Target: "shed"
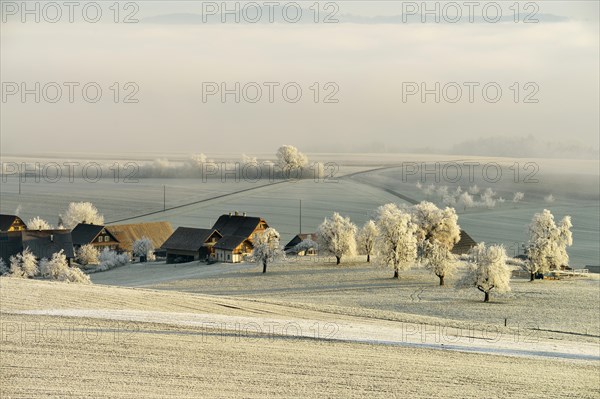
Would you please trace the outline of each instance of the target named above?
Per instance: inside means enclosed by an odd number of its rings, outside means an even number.
[[[223,237],[218,231],[211,229],[207,229],[184,227],[178,227],[175,231],[164,243],[160,248],[166,251],[167,263],[192,262],[190,261],[205,259],[215,254],[214,245]]]
[[[471,236],[464,230],[460,230],[460,240],[456,243],[452,249],[452,253],[458,255],[467,254],[471,249],[477,245],[477,242],[473,240]]]

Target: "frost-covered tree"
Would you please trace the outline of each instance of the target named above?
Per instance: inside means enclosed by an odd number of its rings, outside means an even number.
[[[254,248],[252,253],[252,257],[257,264],[262,264],[263,268],[263,273],[266,273],[268,264],[285,257],[285,253],[280,246],[280,234],[273,228],[268,228],[260,233],[255,233],[253,242]]]
[[[469,186],[468,192],[472,195],[476,195],[480,193],[480,189],[476,184],[470,187]]]
[[[521,202],[524,198],[524,196],[525,196],[523,192],[515,192],[513,198],[513,203],[517,203]]]
[[[77,267],[70,267],[62,249],[59,253],[54,253],[51,259],[43,259],[40,263],[40,268],[42,276],[61,281],[88,284],[92,283],[91,282],[90,278]]]
[[[445,199],[443,198],[449,195],[448,189],[448,186],[441,186],[437,188],[436,192],[440,199],[441,200]]]
[[[48,230],[52,229],[52,226],[46,221],[38,216],[37,216],[32,219],[31,219],[26,223],[29,230]]]
[[[558,225],[554,222],[554,217],[549,210],[544,209],[543,212],[535,214],[529,227],[529,239],[527,249],[528,260],[525,264],[525,268],[530,274],[530,280],[533,281],[536,273],[545,273],[549,271],[558,269],[563,265],[567,265],[569,261],[569,257],[567,251],[567,247],[572,245],[573,241],[571,232],[572,224],[570,216],[565,216]]]
[[[428,241],[424,242],[424,251],[427,255],[427,257],[423,259],[424,266],[439,278],[439,285],[442,286],[445,284],[445,277],[452,275],[457,266],[457,261],[455,256],[448,250],[446,246],[442,245],[434,239],[432,242]]]
[[[304,240],[303,240],[295,246],[292,248],[291,252],[294,253],[298,254],[302,252],[306,253],[307,251],[311,250],[311,249],[315,251],[318,250],[318,243],[308,238]]]
[[[413,206],[411,210],[413,222],[418,226],[417,237],[420,244],[427,240],[431,242],[437,241],[450,251],[460,239],[460,228],[458,224],[458,217],[454,208],[449,208],[441,209],[431,202],[424,201]]]
[[[348,217],[343,217],[336,212],[331,218],[326,218],[322,224],[318,228],[317,235],[320,248],[336,257],[336,264],[340,264],[342,256],[350,256],[356,254],[356,239],[357,227],[352,223]]]
[[[431,184],[429,185],[423,189],[424,194],[428,197],[434,194],[436,190],[436,188],[434,184]]]
[[[40,274],[44,277],[56,280],[58,279],[60,275],[65,275],[65,269],[69,267],[68,263],[63,251],[59,251],[61,252],[53,254],[52,259],[42,259],[40,263]]]
[[[129,263],[129,256],[125,253],[119,254],[115,251],[108,248],[104,248],[99,255],[99,270],[106,270]]]
[[[10,257],[10,269],[9,274],[11,277],[24,278],[30,278],[35,276],[39,273],[38,264],[37,260],[35,256],[30,250],[29,248],[25,248],[22,253]]]
[[[471,208],[475,205],[475,201],[470,193],[465,191],[459,196],[458,201],[457,200],[458,205],[463,207],[463,211],[466,211],[467,208]]]
[[[76,259],[78,263],[82,265],[95,264],[99,264],[99,252],[97,248],[90,244],[85,244],[80,247],[76,252]]]
[[[78,223],[83,223],[101,225],[104,223],[104,218],[93,204],[89,202],[73,202],[68,205],[68,207],[61,219],[64,225],[67,229],[73,229]]]
[[[447,194],[443,196],[442,202],[444,205],[452,207],[452,206],[456,205],[456,198],[451,194]]]
[[[204,153],[200,153],[198,154],[193,154],[189,157],[188,161],[189,165],[195,168],[200,168],[204,164],[207,162],[207,157]]]
[[[377,211],[377,226],[379,234],[376,240],[376,247],[377,261],[383,265],[394,268],[394,278],[399,279],[399,270],[407,270],[415,263],[417,255],[417,240],[416,233],[418,228],[417,224],[413,223],[411,215],[407,212],[399,208],[396,204],[391,203],[379,207]]]
[[[449,208],[441,209],[429,202],[422,202],[412,207],[412,220],[418,226],[416,234],[418,251],[417,254],[418,260],[435,273],[440,279],[440,285],[444,285],[444,277],[450,274],[455,266],[453,257],[451,251],[454,246],[460,239],[460,228],[458,224],[458,217],[454,208]]]
[[[242,154],[241,159],[241,163],[244,164],[258,164],[257,158],[255,157],[249,156],[245,154]]]
[[[359,233],[358,237],[359,251],[367,255],[367,261],[369,264],[371,256],[374,252],[375,242],[379,232],[376,224],[373,220],[369,220],[362,228]]]
[[[283,145],[278,149],[277,154],[276,153],[279,167],[285,172],[289,173],[293,169],[300,169],[305,167],[308,163],[308,158],[303,154],[295,147],[290,145]]]
[[[496,204],[496,200],[495,198],[497,194],[498,193],[494,192],[491,188],[486,188],[486,189],[480,196],[481,201],[481,205],[486,207],[489,209],[494,208]]]
[[[132,249],[135,256],[144,257],[148,260],[154,260],[154,256],[153,251],[154,251],[154,247],[151,240],[148,237],[144,236],[136,241],[134,241]]]
[[[544,201],[547,203],[553,203],[555,200],[554,196],[552,194],[548,194],[550,195],[544,197]]]
[[[8,274],[10,270],[8,266],[6,264],[2,258],[0,258],[0,276]]]
[[[467,265],[467,270],[465,274],[458,284],[458,288],[463,288],[474,287],[484,293],[484,302],[489,302],[491,291],[502,293],[510,291],[510,281],[511,271],[506,262],[506,253],[503,245],[493,245],[486,248],[485,243],[480,243],[471,250],[469,254],[469,262]]]

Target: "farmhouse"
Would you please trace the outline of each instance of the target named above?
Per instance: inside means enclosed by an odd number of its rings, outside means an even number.
[[[294,252],[294,248],[303,241],[310,240],[316,242],[317,240],[317,233],[302,233],[297,235],[285,245],[284,250],[286,253],[290,253]],[[302,251],[297,254],[299,255],[311,255],[315,254],[315,250],[316,249],[312,248],[307,251]]]
[[[214,245],[223,237],[218,231],[211,229],[206,229],[183,227],[178,227],[175,231],[164,243],[160,248],[166,252],[167,263],[173,263],[188,262],[205,259],[215,254]]]
[[[21,218],[15,215],[4,214],[0,214],[0,231],[2,232],[17,231],[26,230],[27,226]]]
[[[79,223],[71,232],[73,241],[74,248],[77,249],[84,245],[90,244],[99,250],[106,248],[116,250],[118,246],[119,242],[104,226],[99,225]]]
[[[22,252],[24,249],[29,248],[39,261],[44,258],[50,259],[53,254],[63,251],[68,260],[74,258],[74,252],[71,232],[67,230],[43,230],[39,231],[33,230],[23,230],[19,231],[5,232],[0,233],[0,256],[8,265],[10,257]]]
[[[242,261],[244,257],[252,252],[253,248],[252,242],[246,236],[226,236],[217,242],[214,247],[217,260],[222,262],[237,263]]]
[[[263,232],[269,227],[265,220],[259,217],[246,216],[245,213],[241,215],[236,212],[234,214],[222,215],[213,226],[212,229],[218,231],[223,237],[214,246],[216,258],[220,261],[236,263],[242,261],[245,255],[250,254],[253,248],[252,242],[254,234]]]
[[[105,228],[118,242],[118,250],[126,252],[133,252],[133,243],[137,240],[146,237],[150,239],[154,248],[160,248],[163,244],[173,233],[172,225],[168,222],[150,222],[146,223],[128,224],[106,226]]]
[[[455,254],[460,255],[468,253],[471,249],[477,245],[477,244],[464,230],[460,230],[460,238],[459,242],[455,244],[455,245],[452,249],[452,253]]]

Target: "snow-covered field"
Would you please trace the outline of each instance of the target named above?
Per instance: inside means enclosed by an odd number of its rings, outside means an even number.
[[[521,398],[558,397],[597,398],[600,394],[597,376],[600,371],[600,280],[597,275],[533,282],[513,277],[510,294],[493,294],[491,303],[483,303],[480,291],[454,289],[458,275],[446,278],[446,287],[439,287],[437,278],[421,268],[401,273],[400,281],[391,279],[392,270],[366,264],[363,258],[344,259],[340,267],[330,258],[306,257],[270,264],[266,275],[254,264],[134,264],[91,275],[94,286],[0,278],[0,307],[2,328],[0,373],[2,397],[358,397],[402,397]],[[262,216],[281,233],[284,243],[299,231],[299,200],[302,200],[302,232],[312,231],[336,210],[362,226],[382,204],[441,199],[416,187],[416,179],[403,177],[402,161],[448,162],[452,157],[375,155],[349,156],[326,154],[310,158],[342,164],[337,182],[306,180],[295,182],[230,182],[148,178],[129,184],[109,180],[21,184],[22,194],[14,177],[1,185],[1,213],[19,213],[25,220],[38,215],[53,223],[70,201],[92,201],[110,222],[124,219],[128,222],[166,220],[177,226],[210,227],[220,214],[236,211]],[[491,188],[507,200],[491,208],[458,209],[460,225],[478,241],[506,244],[510,256],[519,253],[532,215],[548,207],[558,219],[567,213],[573,217],[574,246],[568,249],[573,267],[599,264],[598,161],[540,161],[539,183],[527,185],[505,179],[493,185],[481,179],[471,182],[435,182],[436,186]],[[525,192],[523,202],[511,203],[513,192]],[[483,162],[501,162],[506,171],[512,160],[479,159]],[[162,212],[165,185],[167,210]],[[543,200],[551,193],[555,201]]]
[[[9,177],[0,189],[2,200],[0,207],[2,213],[19,213],[26,220],[38,215],[55,224],[59,213],[63,212],[70,201],[92,201],[104,215],[107,223],[124,219],[128,222],[168,220],[175,226],[210,227],[220,214],[236,211],[262,216],[281,233],[284,243],[299,231],[299,200],[302,200],[302,232],[314,231],[324,218],[336,211],[348,216],[360,226],[370,218],[378,206],[390,202],[406,203],[401,198],[385,190],[390,190],[419,201],[428,200],[440,203],[440,198],[435,195],[426,195],[415,186],[420,174],[407,174],[408,165],[424,168],[454,162],[463,168],[463,178],[456,182],[443,181],[444,173],[440,172],[441,180],[437,181],[435,175],[426,175],[424,185],[448,186],[450,192],[460,185],[464,190],[476,183],[481,189],[490,188],[507,201],[489,209],[480,207],[463,210],[458,206],[459,222],[477,241],[505,244],[511,256],[522,252],[522,245],[527,239],[527,227],[534,213],[549,208],[559,220],[564,215],[572,215],[574,244],[569,250],[572,265],[578,268],[600,264],[600,212],[597,161],[548,160],[515,160],[500,158],[483,158],[437,155],[377,154],[322,154],[309,156],[316,161],[336,163],[339,167],[334,180],[307,180],[270,185],[268,179],[257,181],[208,179],[205,183],[200,179],[141,179],[136,183],[114,182],[110,177],[91,184],[80,178],[71,183],[64,179],[50,184],[43,179],[37,184],[31,176],[22,186],[20,196],[16,177]],[[464,162],[476,162],[481,165],[502,165],[502,179],[493,183],[483,177],[483,167],[474,168],[472,182]],[[538,182],[524,182],[534,169],[524,169],[524,163],[534,161],[539,169],[531,179]],[[518,191],[525,193],[523,202],[512,204],[513,194]],[[185,206],[163,212],[163,188],[166,187],[166,208]],[[238,159],[232,155],[221,155],[215,159]],[[518,179],[515,183],[515,162],[519,163]],[[375,171],[355,176],[347,175],[368,170]],[[543,199],[552,193],[554,202],[547,202]],[[35,158],[26,158],[31,163]],[[107,164],[113,161],[98,161]],[[153,213],[142,217],[134,216]]]
[[[508,326],[535,329],[535,334],[553,332],[586,340],[600,338],[600,318],[598,308],[600,301],[600,280],[594,274],[587,278],[570,278],[530,282],[525,278],[512,278],[510,293],[499,295],[492,292],[492,303],[482,303],[483,295],[477,290],[458,290],[453,287],[460,272],[447,279],[446,286],[440,288],[436,277],[424,269],[415,269],[402,273],[399,281],[391,279],[392,270],[367,264],[362,257],[335,267],[334,259],[292,258],[287,262],[269,266],[267,274],[263,275],[260,267],[252,264],[233,265],[192,263],[180,265],[166,265],[162,263],[135,264],[91,275],[95,284],[141,287],[232,297],[252,298],[264,301],[282,301],[289,305],[311,308],[317,306],[343,307],[345,313],[351,308],[358,315],[377,315],[394,320],[409,321],[414,317],[429,317],[444,325],[467,323],[496,327],[503,326],[506,318]]]
[[[261,301],[142,289],[79,285],[0,278],[2,323],[1,371],[3,397],[132,397],[265,397],[440,397],[485,398],[501,397],[570,397],[595,398],[600,392],[596,377],[598,373],[598,342],[583,342],[573,338],[532,337],[527,331],[510,328],[493,330],[448,328],[435,331],[437,326],[425,318],[416,322],[399,322],[372,315],[353,315],[322,306],[311,309]],[[532,384],[531,370],[542,383]],[[470,344],[461,349],[461,342]]]

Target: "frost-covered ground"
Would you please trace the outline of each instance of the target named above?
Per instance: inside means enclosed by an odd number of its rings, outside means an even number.
[[[482,293],[476,290],[456,290],[453,285],[460,273],[448,278],[444,287],[439,287],[437,278],[422,268],[402,273],[399,282],[391,278],[392,270],[366,264],[363,258],[357,258],[341,266],[335,266],[333,259],[293,258],[286,262],[269,266],[267,274],[263,275],[261,268],[252,264],[239,265],[191,263],[182,265],[166,265],[162,263],[136,264],[90,275],[95,284],[145,287],[204,294],[250,298],[266,301],[278,301],[308,308],[315,306],[336,306],[351,309],[359,314],[382,314],[395,320],[407,320],[406,315],[431,317],[446,325],[456,322],[495,326],[503,326],[506,318],[507,326],[537,329],[536,333],[555,331],[561,335],[586,340],[600,338],[600,279],[593,275],[588,278],[569,278],[530,282],[525,278],[513,278],[511,282],[512,292],[502,295],[492,294],[492,303],[482,303]]]
[[[481,339],[481,329],[465,329],[460,339],[476,341],[471,346],[495,348],[494,355],[456,351],[456,328],[435,332],[435,324],[426,318],[409,322],[392,321],[377,315],[353,315],[322,306],[311,309],[261,301],[142,289],[79,285],[0,278],[0,309],[3,320],[0,373],[2,397],[173,397],[407,397],[514,398],[561,397],[595,398],[600,392],[597,379],[599,368],[596,358],[598,343],[545,336],[532,343],[527,333],[515,335],[515,328],[493,330],[502,334],[500,340]],[[432,345],[391,345],[377,340],[420,340],[416,326],[428,326],[426,338]],[[552,352],[570,354],[559,359],[552,358]],[[266,326],[273,326],[274,333],[265,333]],[[277,327],[278,323],[287,327],[286,333]],[[544,383],[532,382],[532,369],[536,380]],[[441,343],[447,343],[449,348],[442,349]]]

